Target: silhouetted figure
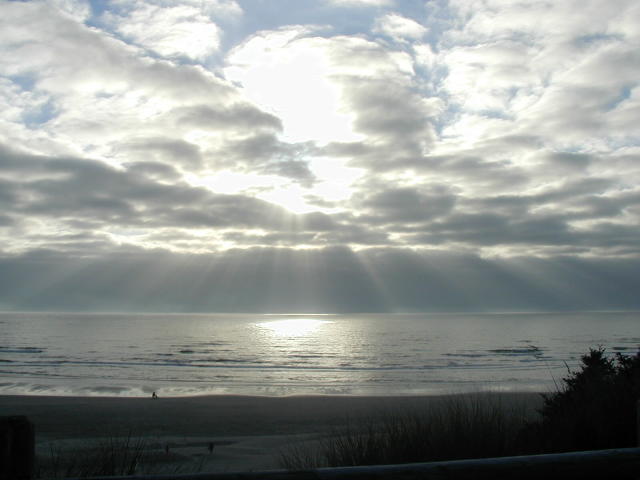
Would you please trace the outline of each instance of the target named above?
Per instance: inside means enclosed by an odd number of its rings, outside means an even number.
[[[169,455],[170,449],[168,442],[165,446],[165,454],[168,455]]]
[[[156,393],[155,390],[152,394],[152,399],[156,399],[158,398]]]
[[[214,449],[214,444],[213,442],[209,442],[208,447],[209,454],[213,454],[212,453]]]

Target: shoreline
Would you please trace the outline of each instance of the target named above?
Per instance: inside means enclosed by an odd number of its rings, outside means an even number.
[[[541,403],[541,392],[488,392],[427,395],[311,395],[261,396],[228,394],[175,397],[100,397],[12,395],[0,395],[0,415],[26,415],[35,424],[40,437],[57,439],[99,436],[104,432],[124,429],[162,435],[195,435],[216,433],[226,435],[304,434],[342,425],[348,419],[355,419],[387,412],[416,412],[445,399],[477,397],[496,400],[506,405],[522,404],[527,408],[534,408]]]
[[[348,424],[389,414],[398,415],[417,413],[446,400],[479,398],[497,402],[506,408],[522,408],[533,411],[543,402],[540,394],[528,392],[488,393],[474,394],[387,396],[294,395],[285,397],[248,396],[227,394],[184,397],[93,397],[0,395],[0,415],[26,415],[35,425],[37,457],[46,461],[54,450],[72,458],[94,450],[102,443],[118,438],[142,439],[151,452],[171,469],[180,468],[189,471],[221,472],[278,469],[278,455],[284,449],[301,442],[314,441]],[[209,444],[216,445],[213,453],[208,450]]]

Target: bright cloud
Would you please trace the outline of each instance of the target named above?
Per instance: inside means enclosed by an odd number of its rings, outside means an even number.
[[[162,56],[171,57],[183,56],[201,61],[218,50],[220,42],[220,31],[216,24],[195,7],[184,5],[168,7],[163,7],[141,3],[121,14],[107,16],[107,20],[119,34],[141,46]]]
[[[422,25],[412,19],[401,16],[397,14],[388,14],[377,19],[374,31],[383,33],[395,39],[401,40],[406,39],[419,39],[427,33],[427,29]]]
[[[336,65],[335,56],[344,50],[342,41],[311,36],[315,30],[303,27],[296,27],[279,31],[260,33],[232,51],[228,58],[228,66],[225,70],[226,77],[240,84],[248,97],[283,120],[285,138],[295,142],[313,140],[323,143],[334,141],[352,141],[358,138],[353,127],[354,116],[345,106],[340,81],[341,65]]]

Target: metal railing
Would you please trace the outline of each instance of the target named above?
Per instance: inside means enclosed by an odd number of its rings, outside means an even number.
[[[91,480],[285,480],[349,480],[372,479],[382,480],[391,479],[453,480],[472,479],[476,480],[515,479],[581,479],[590,478],[613,479],[637,478],[640,471],[640,448],[619,449],[509,457],[408,464],[327,468],[299,471],[278,470],[274,471],[207,474],[161,475],[115,477],[95,477]]]

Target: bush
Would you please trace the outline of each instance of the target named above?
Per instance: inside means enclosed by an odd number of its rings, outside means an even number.
[[[563,381],[563,388],[557,392],[544,396],[544,404],[540,412],[542,416],[541,422],[535,426],[541,451],[564,451],[604,449],[610,448],[631,447],[636,445],[637,407],[636,403],[640,397],[640,351],[634,356],[625,356],[618,353],[613,357],[605,355],[605,348],[598,348],[581,357],[581,369],[570,373]]]

